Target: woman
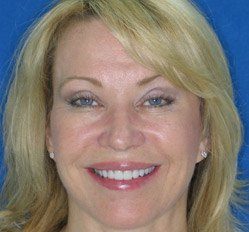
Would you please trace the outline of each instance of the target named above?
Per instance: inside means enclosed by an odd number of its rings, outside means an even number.
[[[0,214],[0,231],[61,231],[65,232],[84,231],[128,231],[221,232],[237,231],[238,227],[229,207],[236,204],[238,185],[236,178],[236,161],[241,142],[241,124],[234,104],[230,78],[225,57],[217,38],[197,9],[186,0],[119,1],[115,0],[66,0],[60,2],[43,17],[33,28],[23,47],[18,60],[5,111],[5,152],[8,171],[4,191],[4,207]]]

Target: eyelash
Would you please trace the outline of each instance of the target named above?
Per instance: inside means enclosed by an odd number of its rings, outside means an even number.
[[[98,105],[87,105],[83,106],[76,103],[78,101],[83,99],[86,100],[92,100],[96,102],[98,102],[98,99],[92,95],[88,93],[86,94],[76,94],[74,97],[67,100],[68,104],[71,106],[79,108],[94,108],[99,106],[99,102]]]
[[[165,106],[169,106],[173,104],[175,101],[175,100],[172,96],[166,95],[165,97],[165,94],[154,94],[146,96],[143,100],[142,98],[142,102],[144,102],[144,103],[150,100],[153,100],[160,99],[166,102],[161,105],[144,105],[149,108],[160,108]]]
[[[88,93],[89,94],[78,94],[73,97],[74,98],[67,99],[67,102],[70,106],[80,108],[94,108],[100,106],[104,106],[101,104],[99,104],[99,101],[95,96]],[[159,99],[166,102],[160,105],[142,105],[148,108],[160,108],[165,106],[169,106],[173,104],[174,104],[175,100],[172,96],[170,96],[163,94],[152,94],[154,95],[149,95],[142,99],[143,104],[150,100],[155,100]],[[84,99],[82,100],[88,100],[97,102],[97,105],[81,105],[77,104],[77,101]]]

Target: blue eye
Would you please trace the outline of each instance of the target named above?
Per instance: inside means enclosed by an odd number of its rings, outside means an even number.
[[[78,99],[77,102],[79,102],[80,105],[84,105],[89,106],[93,104],[94,100],[93,99],[81,98],[82,99]]]
[[[161,98],[151,98],[153,99],[149,99],[148,102],[153,106],[157,106],[162,105],[162,103],[163,99]]]
[[[97,107],[99,105],[95,99],[94,97],[88,96],[80,96],[76,95],[76,96],[69,100],[68,101],[69,105],[73,106],[74,107],[80,107],[84,108],[89,107],[87,108],[92,107]]]
[[[172,104],[173,104],[174,100],[173,98],[168,96],[167,97],[161,96],[157,96],[159,97],[148,97],[148,99],[146,100],[144,105],[148,107],[159,107],[168,106]]]
[[[68,104],[73,107],[86,108],[92,108],[96,107],[101,106],[95,96],[93,96],[89,94],[84,94],[84,96],[81,94],[76,94],[75,96],[67,100]],[[144,102],[143,105],[150,108],[157,108],[161,107],[168,106],[174,103],[175,99],[170,96],[164,96],[158,95],[160,96],[149,96],[144,100],[142,101]]]

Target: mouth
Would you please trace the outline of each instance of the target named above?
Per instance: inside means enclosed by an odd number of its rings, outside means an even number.
[[[111,162],[113,163],[101,163],[95,164],[91,167],[87,168],[89,174],[92,178],[93,181],[97,182],[101,186],[106,188],[110,190],[134,190],[143,186],[153,179],[158,170],[160,166],[159,165],[140,163],[136,163],[132,162],[128,163],[117,163]]]
[[[94,173],[99,176],[103,178],[105,178],[117,180],[130,180],[140,178],[145,176],[148,175],[153,172],[156,167],[157,166],[151,166],[151,167],[144,169],[128,170],[124,171],[118,170],[105,170],[93,169]]]

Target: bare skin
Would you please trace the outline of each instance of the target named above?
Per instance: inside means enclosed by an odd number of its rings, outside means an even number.
[[[68,28],[60,40],[56,51],[53,77],[54,99],[46,141],[49,152],[54,152],[59,175],[68,195],[69,203],[69,214],[68,223],[62,232],[78,232],[82,231],[101,232],[162,232],[187,232],[186,209],[188,188],[196,163],[201,161],[200,153],[205,149],[205,141],[201,141],[201,132],[200,103],[196,96],[172,85],[166,78],[134,61],[125,51],[121,45],[101,21],[94,20],[86,23],[79,23]],[[115,191],[107,189],[93,182],[85,168],[94,163],[107,161],[125,162],[130,161],[156,163],[160,165],[157,175],[150,182],[138,189],[129,191]]]

